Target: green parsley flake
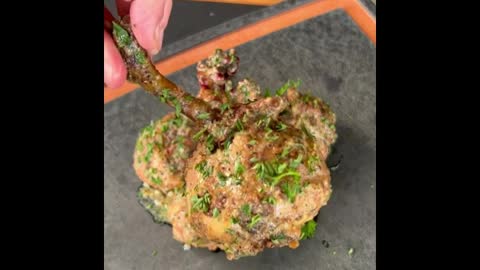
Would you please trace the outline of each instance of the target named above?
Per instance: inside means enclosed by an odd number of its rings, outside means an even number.
[[[317,223],[313,220],[310,220],[303,225],[301,229],[301,240],[308,239],[312,238],[314,236],[316,228]]]
[[[210,114],[206,112],[205,112],[198,114],[196,117],[197,119],[202,120],[206,120],[210,118]]]
[[[258,214],[253,217],[252,218],[249,224],[248,223],[248,228],[251,229],[261,220],[261,216]]]
[[[219,211],[217,208],[214,208],[212,214],[214,218],[218,217],[220,212]]]
[[[202,197],[199,197],[195,194],[192,198],[191,200],[192,204],[192,210],[195,211],[207,212],[209,208],[210,204],[211,197],[209,193],[205,193]]]

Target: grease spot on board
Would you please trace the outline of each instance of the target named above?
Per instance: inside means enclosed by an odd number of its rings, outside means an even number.
[[[326,73],[323,77],[323,79],[327,88],[328,91],[333,92],[338,92],[343,82],[343,78],[339,77],[334,77],[327,74]]]

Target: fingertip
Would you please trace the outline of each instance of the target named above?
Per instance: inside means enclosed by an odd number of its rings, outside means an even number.
[[[163,1],[155,0],[137,0],[132,2],[130,9],[130,14],[132,29],[135,36],[140,45],[148,51],[156,53],[161,49],[163,38],[163,33],[168,23],[169,17],[171,11],[172,1],[170,0]]]
[[[108,87],[113,88],[117,88],[123,85],[126,79],[127,75],[127,71],[125,65],[121,56],[115,45],[113,40],[109,34],[104,30],[104,82]]]

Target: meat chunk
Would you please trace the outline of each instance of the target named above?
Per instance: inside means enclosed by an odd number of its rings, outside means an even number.
[[[233,50],[227,51],[217,50],[209,59],[197,65],[197,76],[200,87],[198,98],[213,108],[220,111],[221,118],[203,126],[178,113],[172,113],[146,127],[140,134],[134,156],[134,169],[144,184],[138,195],[140,202],[153,216],[156,221],[172,224],[173,236],[177,241],[196,247],[205,247],[211,250],[219,249],[224,250],[228,259],[236,259],[257,254],[266,248],[289,246],[295,249],[303,238],[302,228],[317,215],[321,207],[326,205],[332,192],[330,174],[326,162],[331,146],[337,139],[335,127],[336,116],[322,99],[297,92],[298,85],[289,82],[272,97],[262,97],[259,85],[246,79],[234,84],[233,77],[238,68],[238,58]]]
[[[241,126],[234,135],[230,143],[212,153],[204,143],[200,143],[187,164],[185,173],[189,221],[198,235],[214,243],[227,254],[227,258],[232,259],[254,255],[268,247],[296,246],[301,237],[301,227],[316,216],[320,208],[326,204],[331,194],[330,175],[321,151],[316,146],[316,140],[308,136],[301,130],[273,118],[267,105],[254,111],[248,111],[245,118],[241,120]]]

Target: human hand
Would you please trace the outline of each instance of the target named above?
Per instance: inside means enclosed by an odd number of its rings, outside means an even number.
[[[150,56],[154,55],[159,52],[162,46],[164,31],[168,22],[172,6],[172,0],[116,0],[117,8],[119,16],[130,15],[130,21],[133,33],[140,45],[149,52]],[[108,10],[104,6],[104,81],[105,85],[111,88],[118,88],[125,82],[127,74],[127,70],[119,51],[118,51],[110,33],[112,28],[111,22],[113,17]]]

